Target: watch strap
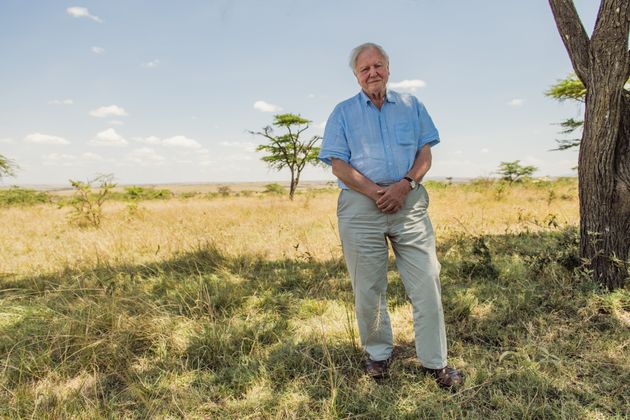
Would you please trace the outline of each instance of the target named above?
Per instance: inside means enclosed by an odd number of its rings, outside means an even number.
[[[412,189],[415,189],[416,185],[417,187],[417,182],[415,180],[408,176],[406,176],[402,178],[406,180],[409,182],[409,183]]]

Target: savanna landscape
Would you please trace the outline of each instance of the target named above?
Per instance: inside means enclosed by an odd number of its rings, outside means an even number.
[[[1,190],[0,294],[0,416],[7,418],[625,418],[630,417],[630,294],[627,287],[610,292],[592,280],[579,257],[577,179],[563,177],[510,183],[487,178],[458,183],[426,181],[431,200],[430,211],[437,236],[450,362],[466,374],[466,385],[452,392],[438,388],[416,362],[410,306],[391,258],[388,297],[396,344],[390,377],[377,384],[363,372],[364,359],[355,325],[352,292],[337,233],[335,185],[303,186],[290,201],[281,186],[157,187],[129,187],[110,190],[97,224],[81,216],[75,193],[37,192],[14,188]]]

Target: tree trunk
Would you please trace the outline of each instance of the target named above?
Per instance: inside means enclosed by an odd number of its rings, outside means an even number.
[[[580,255],[586,260],[595,280],[605,285],[611,290],[623,286],[628,276],[628,253],[630,249],[630,179],[627,174],[630,161],[630,100],[624,99],[624,117],[617,122],[618,129],[615,141],[603,142],[604,137],[591,132],[597,130],[597,121],[605,125],[607,113],[597,109],[597,98],[587,99],[586,121],[591,118],[590,128],[586,124],[581,146],[578,166],[580,207]],[[609,112],[608,120],[612,119],[614,112]]]
[[[299,172],[296,177],[295,171],[292,167],[291,170],[291,178],[289,196],[290,196],[290,200],[294,200],[294,195],[296,190],[299,178]]]
[[[630,26],[630,2],[626,0],[602,0],[592,38],[589,41],[571,0],[549,0],[560,33],[567,49],[576,73],[587,89],[584,128],[580,148],[578,168],[580,207],[580,255],[592,271],[593,279],[612,289],[623,286],[628,276],[628,261],[630,246],[630,94],[624,90],[630,67],[628,48],[628,30]]]

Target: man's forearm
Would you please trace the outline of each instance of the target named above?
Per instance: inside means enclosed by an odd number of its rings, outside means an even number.
[[[431,149],[429,145],[425,144],[417,153],[413,164],[407,175],[416,181],[421,182],[423,178],[431,167],[432,159]]]
[[[333,158],[332,161],[332,173],[348,187],[369,197],[376,201],[379,197],[378,191],[382,189],[380,187],[362,174],[348,163],[342,160]]]

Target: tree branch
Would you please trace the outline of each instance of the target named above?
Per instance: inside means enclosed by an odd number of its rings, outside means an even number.
[[[589,45],[590,41],[578,15],[572,0],[549,0],[549,2],[557,27],[570,58],[576,74],[587,88],[590,86],[589,73]]]

